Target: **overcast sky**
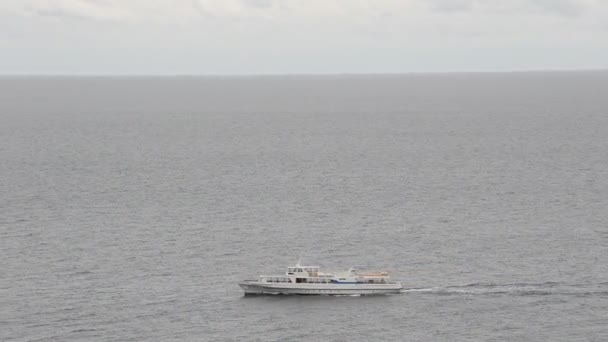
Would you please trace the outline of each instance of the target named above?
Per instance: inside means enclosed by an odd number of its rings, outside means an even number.
[[[295,73],[367,73],[524,70],[547,69],[591,69],[608,68],[608,0],[0,0],[0,74],[272,74]]]

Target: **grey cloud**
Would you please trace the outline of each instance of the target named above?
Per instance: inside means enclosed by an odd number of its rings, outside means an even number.
[[[68,11],[64,9],[57,7],[50,8],[26,8],[25,12],[35,16],[55,18],[59,18],[74,19],[83,20],[92,19],[91,17],[74,12]]]
[[[501,12],[505,11],[528,12],[557,15],[569,17],[574,17],[579,15],[585,10],[586,4],[585,0],[511,0],[507,2],[498,2],[491,0],[426,0],[431,6],[434,11],[441,12],[454,12],[471,11],[477,8],[490,11],[496,10]]]
[[[429,2],[431,2],[433,10],[440,12],[454,12],[469,11],[473,9],[474,0],[433,0]]]
[[[121,19],[122,16],[111,10],[111,6],[103,0],[80,0],[79,4],[85,6],[68,6],[62,3],[48,4],[40,6],[32,4],[24,6],[23,12],[33,16],[63,19],[71,19],[97,21],[113,21]]]
[[[248,6],[258,8],[264,9],[273,7],[275,0],[241,0],[242,3]]]
[[[583,1],[571,0],[531,0],[532,4],[542,11],[545,11],[550,13],[557,14],[570,17],[574,17],[580,15],[585,9],[585,4]]]

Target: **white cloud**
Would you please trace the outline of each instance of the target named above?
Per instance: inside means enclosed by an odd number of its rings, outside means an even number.
[[[374,71],[398,71],[513,68],[608,66],[608,2],[599,0],[254,0],[0,0],[0,49],[3,53],[0,73],[18,70],[98,70],[128,72],[158,70],[165,72],[253,72]],[[560,50],[568,50],[571,56],[566,59]]]
[[[350,15],[355,16],[368,16],[380,13],[390,14],[406,18],[414,14],[419,16],[424,9],[442,12],[469,12],[492,13],[527,12],[539,14],[553,14],[569,16],[581,15],[585,10],[607,5],[601,0],[512,0],[508,1],[488,0],[319,0],[131,0],[127,1],[121,0],[3,0],[0,4],[0,12],[16,14],[34,14],[44,16],[87,18],[97,20],[129,20],[136,19],[144,21],[167,20],[180,20],[196,18],[202,14],[220,18],[257,17],[265,18],[278,16],[289,17],[338,16]]]

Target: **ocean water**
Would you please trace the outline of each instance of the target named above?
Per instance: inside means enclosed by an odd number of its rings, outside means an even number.
[[[0,78],[0,341],[608,341],[608,72],[541,73],[368,76],[65,78]],[[237,282],[264,274],[281,272],[301,256],[304,263],[335,269],[352,267],[388,270],[406,287],[402,294],[376,297],[243,296]]]

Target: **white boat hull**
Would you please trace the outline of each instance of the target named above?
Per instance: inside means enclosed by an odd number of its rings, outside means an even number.
[[[401,283],[379,284],[338,284],[334,283],[330,284],[303,284],[269,283],[253,281],[246,281],[238,285],[243,289],[245,295],[275,295],[279,294],[286,295],[378,295],[400,293],[402,289]]]

